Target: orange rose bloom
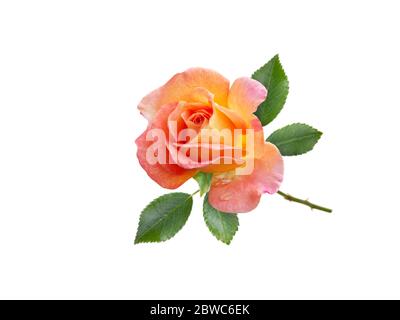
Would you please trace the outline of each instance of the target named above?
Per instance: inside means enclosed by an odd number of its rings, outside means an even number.
[[[263,193],[276,193],[283,178],[283,160],[278,150],[273,144],[265,142],[261,123],[253,113],[257,110],[258,105],[266,99],[267,89],[258,81],[248,78],[239,78],[230,86],[229,81],[219,74],[211,70],[199,68],[193,68],[176,75],[164,85],[143,98],[138,107],[141,112],[149,122],[147,130],[136,140],[138,149],[137,154],[140,164],[150,177],[164,188],[175,189],[199,172],[212,172],[213,176],[208,198],[211,205],[221,211],[231,213],[249,212],[256,207]]]

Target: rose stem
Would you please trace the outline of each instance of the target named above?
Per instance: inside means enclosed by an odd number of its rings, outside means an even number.
[[[192,197],[196,194],[200,192],[200,190],[195,191],[192,195],[191,193],[191,197]]]
[[[281,191],[276,192],[286,200],[296,202],[307,206],[313,209],[319,210],[330,213],[332,212],[332,209],[331,209],[317,205],[312,203],[307,200],[303,200],[292,196],[288,194]]]

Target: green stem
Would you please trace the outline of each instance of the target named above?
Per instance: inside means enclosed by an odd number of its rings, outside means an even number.
[[[332,209],[331,209],[317,205],[312,203],[307,200],[303,200],[292,196],[288,194],[281,191],[276,192],[286,200],[296,202],[307,206],[313,209],[319,210],[330,213],[332,212]]]
[[[196,194],[200,192],[200,190],[195,191],[191,196],[192,196],[192,197]]]

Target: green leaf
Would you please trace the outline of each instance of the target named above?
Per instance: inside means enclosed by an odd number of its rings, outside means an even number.
[[[194,176],[194,179],[198,182],[200,190],[200,196],[202,196],[209,191],[211,183],[212,175],[212,173],[208,173],[200,172]]]
[[[314,146],[318,141],[323,133],[308,125],[299,123],[295,123],[284,127],[272,133],[267,139],[267,141],[272,143],[277,146],[280,152],[283,156],[289,156],[300,155],[312,150]]]
[[[230,213],[226,213],[219,211],[211,206],[208,201],[208,195],[204,198],[203,209],[203,213],[204,219],[211,233],[219,240],[229,245],[234,236],[238,229],[239,225],[239,221],[237,215]]]
[[[255,114],[260,120],[263,126],[267,125],[277,116],[284,106],[289,90],[289,84],[288,79],[280,62],[278,55],[275,55],[270,61],[255,72],[252,76],[252,78],[262,83],[267,88],[268,92],[266,100],[261,104],[259,106]]]
[[[193,201],[191,195],[184,193],[170,193],[157,198],[150,203],[141,213],[139,224],[135,240],[135,244],[145,242],[160,242],[165,241],[173,237],[185,224],[191,212]]]

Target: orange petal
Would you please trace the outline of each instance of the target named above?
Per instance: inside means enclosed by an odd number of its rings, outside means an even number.
[[[200,68],[193,68],[181,73],[177,74],[172,78],[163,86],[152,92],[144,98],[143,98],[138,107],[141,112],[149,121],[154,118],[161,106],[179,101],[196,102],[198,101],[192,101],[193,97],[192,92],[194,88],[199,87],[206,89],[212,93],[216,102],[226,106],[229,92],[229,81],[217,72],[208,69]]]
[[[237,112],[228,108],[220,106],[214,102],[213,106],[216,116],[223,114],[226,118],[230,120],[233,125],[235,129],[245,129],[248,127],[246,123],[240,113]],[[224,129],[227,127],[216,127],[215,128]]]
[[[153,129],[161,129],[164,133],[167,140],[168,138],[168,127],[167,123],[168,115],[176,108],[176,104],[170,104],[162,107],[157,114],[153,121],[142,135],[138,137],[136,141],[137,148],[137,155],[140,164],[149,176],[152,179],[161,186],[168,189],[176,189],[196,174],[197,170],[187,170],[173,163],[173,160],[167,151],[166,146],[167,141],[163,141],[162,143],[166,153],[166,163],[150,163],[146,157],[147,152],[149,148],[155,141],[147,141],[146,137],[149,131]]]
[[[248,212],[256,208],[263,193],[267,193],[272,194],[278,191],[281,182],[283,178],[283,160],[277,148],[272,143],[265,143],[262,148],[263,149],[262,156],[254,160],[254,169],[251,174],[234,176],[234,171],[227,173],[218,174],[214,175],[212,185],[209,194],[209,202],[215,208],[223,212],[234,213]]]
[[[228,100],[228,107],[236,111],[240,114],[247,120],[248,115],[252,114],[256,111],[258,106],[266,99],[267,95],[267,89],[259,82],[255,80],[250,78],[243,77],[234,81],[230,90]]]
[[[213,107],[213,113],[209,121],[209,128],[221,130],[224,129],[228,129],[232,131],[232,133],[235,128],[235,126],[231,119],[221,110],[214,104]]]
[[[212,166],[218,168],[221,166],[230,166],[225,168],[226,171],[233,166],[238,166],[244,162],[237,154],[238,154],[231,145],[215,144],[209,144],[205,143],[201,144],[193,144],[189,143],[181,146],[181,148],[177,154],[177,162],[182,167],[188,169],[208,169]]]

